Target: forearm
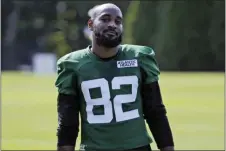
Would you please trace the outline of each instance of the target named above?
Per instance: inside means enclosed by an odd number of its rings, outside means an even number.
[[[155,140],[159,149],[164,151],[167,150],[172,150],[174,145],[172,134],[168,119],[166,115],[158,113],[160,115],[156,116],[153,116],[153,113],[148,113],[151,115],[147,115],[147,116],[146,120],[152,133]]]
[[[170,126],[168,119],[166,115],[166,110],[164,104],[163,105],[160,89],[158,83],[159,82],[155,82],[151,84],[147,84],[143,86],[143,94],[142,92],[143,99],[143,103],[144,115],[147,122],[155,140],[159,149],[162,150],[172,150],[174,149],[173,145],[174,146],[173,138]]]
[[[74,101],[76,101],[75,96],[60,94],[58,96],[58,124],[57,135],[58,139],[57,146],[58,151],[69,151],[74,150],[79,130],[79,105]]]
[[[74,151],[75,147],[76,146],[58,146],[57,151]]]
[[[67,126],[63,126],[61,123],[60,126],[59,125],[57,133],[58,139],[57,145],[58,147],[65,146],[75,146],[77,137],[78,135],[78,127],[77,125]]]
[[[169,147],[160,148],[160,151],[174,151],[174,146],[167,146]]]

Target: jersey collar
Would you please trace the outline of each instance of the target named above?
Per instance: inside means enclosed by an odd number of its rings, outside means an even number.
[[[101,58],[95,54],[91,51],[92,46],[90,44],[87,48],[88,55],[92,58],[90,59],[92,59],[104,62],[113,60],[117,59],[120,55],[121,54],[121,50],[122,46],[120,44],[119,49],[116,55],[112,57],[108,58]]]

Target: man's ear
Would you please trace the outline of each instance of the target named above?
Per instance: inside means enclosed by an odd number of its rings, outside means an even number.
[[[93,21],[94,20],[90,19],[88,21],[88,27],[92,32],[93,30]]]

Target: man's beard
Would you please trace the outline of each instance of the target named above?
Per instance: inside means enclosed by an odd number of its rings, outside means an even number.
[[[96,43],[100,46],[102,46],[108,48],[113,48],[118,46],[122,41],[122,34],[117,37],[112,39],[109,37],[107,37],[98,33],[96,34],[95,35]]]

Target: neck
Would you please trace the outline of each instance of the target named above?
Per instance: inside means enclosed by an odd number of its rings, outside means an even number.
[[[95,54],[101,58],[108,58],[112,57],[116,55],[118,51],[118,48],[119,46],[112,48],[106,48],[102,46],[100,46],[96,44],[93,42],[92,41],[92,46],[91,51]]]

